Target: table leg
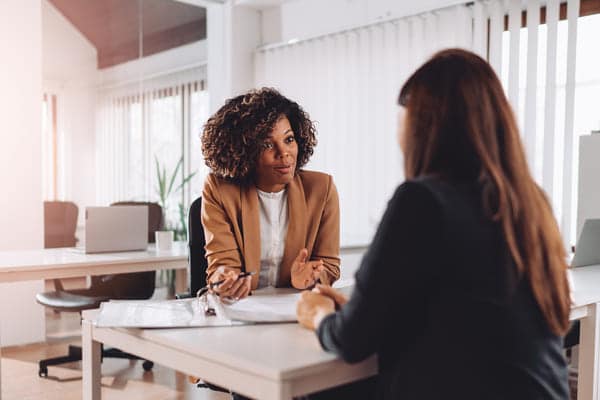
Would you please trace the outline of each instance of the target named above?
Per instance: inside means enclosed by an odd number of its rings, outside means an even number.
[[[288,383],[283,383],[279,388],[279,393],[277,399],[280,400],[293,400],[292,391],[291,385]]]
[[[188,285],[187,273],[187,269],[184,269],[180,268],[175,270],[175,293],[184,293],[188,291],[189,290]]]
[[[82,324],[82,396],[83,400],[101,400],[101,343],[93,340],[93,326],[91,321],[83,319]]]
[[[1,400],[2,396],[2,392],[1,379],[2,374],[1,369],[2,360],[1,349],[1,341],[0,344],[0,400]]]
[[[596,303],[588,306],[588,313],[586,317],[581,319],[580,326],[580,341],[578,371],[578,381],[577,400],[599,400],[600,396],[598,388],[598,375],[600,372],[600,359],[599,355],[600,345],[600,303]]]

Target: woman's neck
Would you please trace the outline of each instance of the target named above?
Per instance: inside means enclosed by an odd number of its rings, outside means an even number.
[[[257,189],[263,192],[270,193],[274,193],[279,192],[285,189],[287,185],[285,184],[274,184],[268,185],[270,184],[264,184],[256,183],[256,185]]]

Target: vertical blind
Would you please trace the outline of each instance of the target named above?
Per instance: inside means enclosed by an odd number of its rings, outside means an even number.
[[[545,2],[545,24],[541,26],[542,7],[539,0],[527,0],[524,8],[519,0],[502,1],[487,1],[474,4],[480,12],[474,13],[474,25],[481,25],[490,20],[488,59],[504,83],[508,97],[517,115],[524,141],[530,167],[535,178],[546,192],[553,206],[566,245],[574,244],[576,215],[574,162],[574,123],[576,44],[580,0],[567,0],[567,36],[566,55],[560,54],[559,19],[560,5],[559,0],[549,0]],[[522,27],[522,14],[525,10],[526,26]],[[506,17],[509,24],[503,25]]]
[[[577,23],[579,0],[568,0],[568,40],[566,66],[557,65],[557,28],[559,21],[559,1],[547,1],[545,25],[540,25],[541,5],[539,0],[486,0],[447,8],[423,14],[383,22],[287,44],[267,46],[258,49],[255,59],[256,85],[276,87],[285,95],[299,102],[317,123],[319,144],[307,168],[324,171],[333,175],[340,193],[342,244],[347,245],[368,243],[389,197],[403,177],[401,153],[396,143],[396,97],[401,86],[409,74],[437,50],[449,47],[467,48],[487,59],[501,78],[509,100],[517,115],[530,167],[535,178],[548,194],[567,244],[572,243],[574,234],[575,201],[573,126]],[[566,69],[566,86],[557,88],[557,82],[565,78],[557,75]],[[521,25],[526,11],[526,26]]]
[[[163,77],[124,87],[105,89],[97,113],[97,184],[98,204],[106,205],[116,201],[158,201],[156,161],[165,170],[168,178],[174,170],[179,160],[183,158],[183,168],[179,170],[179,177],[174,186],[178,185],[184,175],[195,172],[199,175],[206,175],[205,169],[199,155],[199,131],[208,114],[208,97],[203,77],[205,72],[203,67],[177,73],[173,76]],[[170,205],[167,221],[178,221],[177,203],[189,204],[191,198],[199,194],[201,186],[196,178]]]
[[[437,50],[448,47],[473,48],[472,8],[462,5],[432,12],[355,28],[290,44],[265,47],[258,50],[255,57],[256,85],[278,88],[283,94],[296,101],[308,112],[317,125],[319,143],[307,168],[332,173],[340,195],[342,246],[368,244],[390,196],[403,178],[402,157],[396,140],[397,98],[401,85],[411,72]]]

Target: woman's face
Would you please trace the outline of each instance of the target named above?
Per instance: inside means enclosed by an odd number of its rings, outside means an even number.
[[[399,106],[398,113],[397,112],[398,117],[397,124],[397,139],[401,149],[405,154],[406,135],[406,131],[405,127],[406,121],[406,110],[404,106]]]
[[[277,192],[283,190],[288,183],[294,178],[298,152],[298,146],[293,133],[288,118],[282,115],[275,124],[267,139],[265,140],[263,150],[258,160],[256,172],[256,184],[259,189],[266,192]]]

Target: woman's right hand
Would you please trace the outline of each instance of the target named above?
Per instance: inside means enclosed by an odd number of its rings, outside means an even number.
[[[334,289],[330,286],[327,285],[317,284],[313,291],[320,294],[332,299],[336,305],[336,308],[339,309],[348,302],[348,298],[344,294],[339,291]]]
[[[209,280],[211,284],[221,281],[224,281],[220,284],[210,288],[210,291],[217,294],[221,297],[227,297],[238,300],[247,296],[251,290],[251,276],[247,276],[243,278],[238,279],[239,274],[242,273],[240,269],[224,267],[218,267]]]
[[[300,298],[297,303],[296,309],[296,313],[299,323],[306,328],[313,330],[317,329],[323,319],[328,315],[335,312],[335,305],[331,298],[326,296],[309,291],[305,291],[301,293]]]

